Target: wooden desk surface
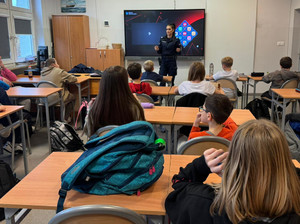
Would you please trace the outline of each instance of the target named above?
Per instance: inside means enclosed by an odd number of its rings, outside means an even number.
[[[172,86],[170,90],[169,91],[169,95],[178,95],[180,94],[176,94],[175,91],[175,89],[179,86]]]
[[[300,93],[295,91],[295,89],[271,89],[273,92],[277,94],[281,97],[287,99],[300,99]]]
[[[156,106],[154,108],[146,109],[144,109],[145,117],[147,121],[153,124],[172,124],[174,112],[175,112],[175,107]]]
[[[254,77],[250,75],[248,75],[248,79],[249,78],[255,81],[262,81],[263,76],[258,77]]]
[[[17,87],[13,87],[6,91],[8,96],[11,97],[26,98],[24,97],[35,98],[47,97],[52,94],[58,92],[62,90],[62,88],[29,88]]]
[[[60,176],[68,167],[74,163],[77,158],[82,154],[78,152],[55,152],[50,155],[3,197],[0,200],[0,206],[10,208],[19,208],[42,209],[55,210],[57,205],[58,197],[58,192],[60,188],[61,181]],[[164,155],[165,160],[163,173],[159,180],[145,191],[141,192],[141,196],[133,195],[130,196],[121,194],[104,196],[85,194],[72,190],[68,192],[66,200],[64,204],[64,209],[76,206],[91,204],[107,204],[125,207],[141,214],[154,215],[165,215],[164,201],[168,193],[170,178],[169,172],[170,168],[170,155]]]
[[[169,95],[169,90],[170,92],[171,87],[159,86],[152,86],[152,93],[151,95],[167,96]]]
[[[17,80],[12,82],[15,84],[34,84],[40,82],[40,76],[32,76],[34,77],[30,79],[28,76],[22,77],[24,76],[17,76]]]
[[[235,81],[239,81],[243,82],[247,81],[248,78],[246,77],[237,77],[239,78]],[[206,80],[209,80],[209,77],[211,76],[207,75],[205,77]]]
[[[5,107],[5,111],[0,112],[0,119],[18,111],[24,108],[24,106],[20,106],[8,105],[2,105]]]
[[[191,125],[193,124],[197,114],[199,110],[197,107],[176,107],[176,109],[173,118],[173,124],[184,125]],[[255,118],[252,113],[248,110],[242,109],[233,109],[233,110],[230,116],[235,122],[238,126],[239,126],[249,120],[255,119]]]

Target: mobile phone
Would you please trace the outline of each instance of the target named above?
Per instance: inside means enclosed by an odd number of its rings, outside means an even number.
[[[300,94],[300,88],[297,88],[295,89],[297,93],[298,91]]]

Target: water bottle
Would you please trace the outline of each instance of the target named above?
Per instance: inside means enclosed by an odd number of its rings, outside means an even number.
[[[209,68],[209,76],[212,76],[214,72],[214,64],[212,63],[210,63]]]
[[[29,65],[28,68],[28,76],[30,79],[34,77],[33,76],[31,65]]]

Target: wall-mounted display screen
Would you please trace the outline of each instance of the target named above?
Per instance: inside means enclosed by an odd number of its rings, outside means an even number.
[[[187,10],[124,10],[125,41],[125,52],[126,56],[158,56],[157,52],[154,50],[154,46],[159,44],[160,37],[166,35],[166,26],[169,24],[175,24],[175,36],[180,39],[182,46],[181,56],[204,56],[205,19],[205,9],[189,9]]]

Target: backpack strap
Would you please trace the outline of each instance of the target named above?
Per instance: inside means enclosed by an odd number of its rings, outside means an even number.
[[[85,100],[84,100],[81,105],[78,111],[78,113],[76,119],[75,125],[75,129],[77,129],[77,124],[81,111],[83,108],[88,106],[88,102]]]

